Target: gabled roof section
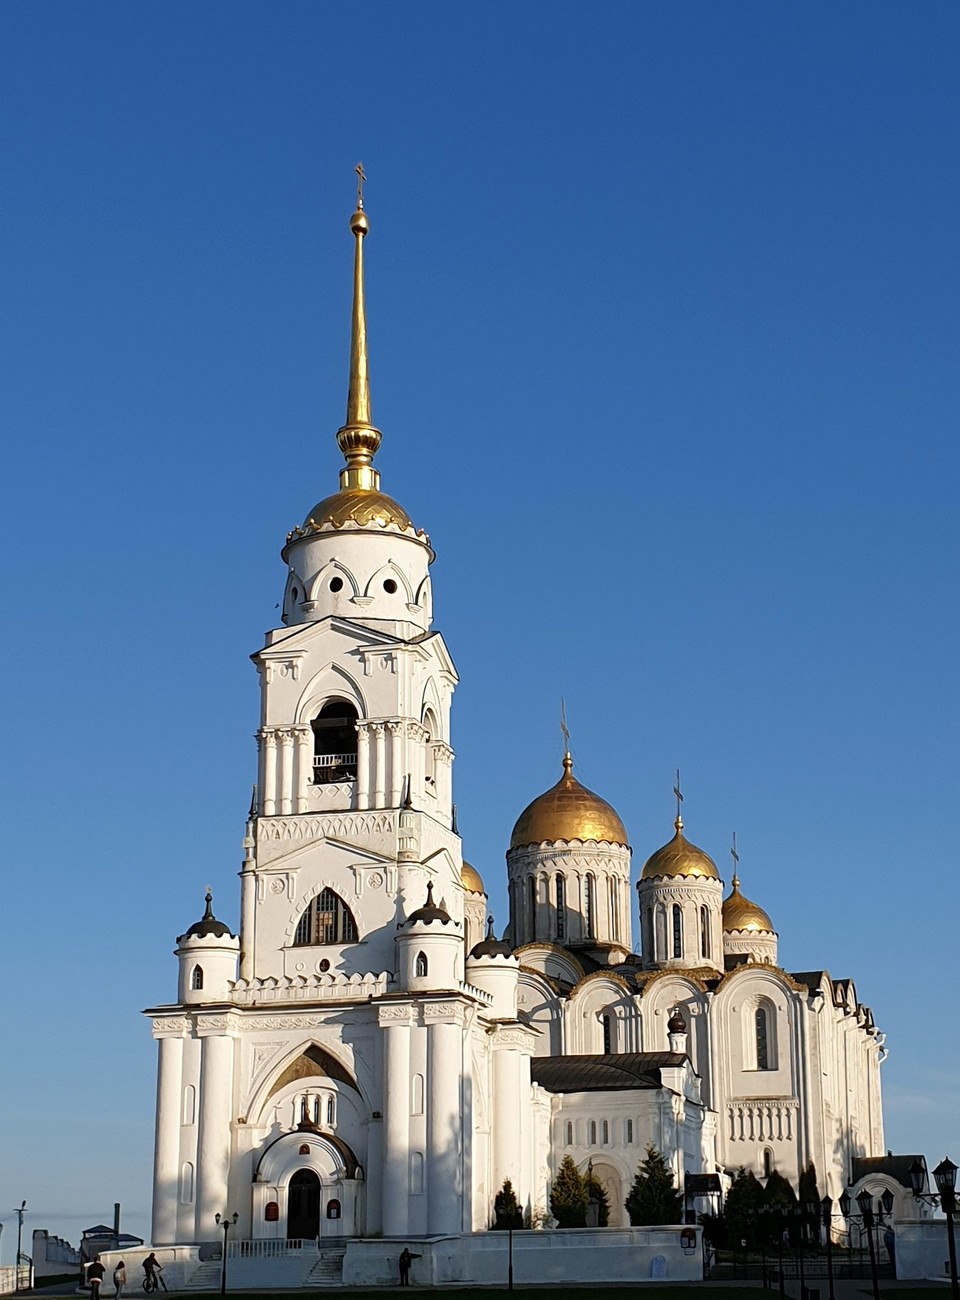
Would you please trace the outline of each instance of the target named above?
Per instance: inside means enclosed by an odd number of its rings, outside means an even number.
[[[531,1059],[531,1080],[551,1092],[560,1093],[594,1091],[656,1090],[663,1086],[661,1070],[682,1068],[687,1061],[685,1054],[670,1052],[643,1052],[611,1055],[580,1055],[537,1057]]]
[[[881,1157],[853,1157],[851,1167],[851,1181],[853,1185],[870,1175],[886,1175],[908,1189],[912,1189],[910,1174],[911,1165],[919,1161],[926,1168],[924,1155],[894,1155],[889,1153]]]

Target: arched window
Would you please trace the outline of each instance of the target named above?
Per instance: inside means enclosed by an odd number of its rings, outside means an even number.
[[[295,933],[294,946],[305,946],[356,942],[358,937],[357,927],[350,910],[336,892],[326,887],[315,897],[301,917]]]
[[[358,715],[356,708],[349,701],[336,699],[324,705],[312,723],[314,738],[314,784],[326,784],[355,779],[357,767],[357,735],[356,726]]]
[[[756,1066],[758,1070],[770,1070],[770,1049],[768,1015],[767,1008],[763,1005],[759,1005],[755,1012]]]
[[[601,1018],[602,1032],[602,1049],[604,1054],[611,1054],[613,1051],[613,1035],[612,1016],[608,1013],[604,1013]]]
[[[313,1120],[315,1125],[320,1126],[322,1119],[322,1098],[318,1095],[316,1095],[313,1100]]]
[[[618,918],[618,907],[617,886],[618,882],[613,878],[609,878],[607,883],[608,891],[609,933],[610,937],[616,937],[619,931]]]
[[[195,1124],[196,1108],[196,1088],[192,1085],[188,1085],[184,1088],[183,1097],[182,1122],[186,1127]]]
[[[410,1153],[410,1194],[422,1194],[424,1190],[424,1158],[422,1153],[415,1151]]]
[[[424,713],[422,724],[426,733],[424,741],[424,779],[427,790],[435,793],[436,785],[436,753],[435,746],[438,739],[438,725],[432,712],[428,709]]]
[[[565,1142],[568,1147],[573,1145],[573,1123],[568,1121],[565,1126]]]
[[[537,936],[537,927],[536,923],[537,915],[537,885],[535,877],[531,876],[529,880],[529,914],[530,918],[529,935],[531,940],[535,940]]]
[[[590,938],[594,937],[596,903],[595,888],[595,877],[589,873],[584,880],[584,890],[583,894],[584,904],[583,914],[584,930],[584,937]]]
[[[665,908],[661,905],[657,905],[655,912],[655,948],[656,960],[661,961],[666,960],[667,947],[666,938],[666,917]]]
[[[597,1126],[596,1121],[590,1120],[588,1131],[589,1135],[589,1144],[595,1146],[597,1143]]]
[[[422,952],[419,952],[415,960],[415,976],[422,978],[426,977],[428,973],[428,963],[426,955]]]
[[[763,1176],[768,1179],[773,1171],[773,1153],[771,1149],[766,1148],[763,1153]]]
[[[556,936],[559,941],[565,938],[565,881],[563,876],[558,874],[555,881],[556,891]]]
[[[632,1118],[626,1118],[624,1126],[624,1136],[625,1144],[630,1145],[633,1143],[633,1122]]]
[[[195,991],[202,990],[204,985],[203,969],[197,964],[193,969],[191,976],[191,990]]]
[[[184,1205],[192,1204],[194,1197],[194,1168],[193,1164],[189,1162],[185,1162],[182,1166],[181,1170],[180,1187],[180,1203]]]
[[[415,1116],[423,1115],[424,1106],[424,1078],[422,1074],[418,1073],[413,1075],[411,1082],[411,1114]]]
[[[711,933],[710,914],[709,909],[706,905],[702,905],[700,909],[700,927],[701,949],[701,956],[709,959],[711,955]]]
[[[672,957],[679,958],[683,956],[683,922],[682,909],[680,905],[675,903],[672,907]]]
[[[601,1144],[606,1145],[609,1143],[609,1124],[607,1120],[603,1120],[601,1123]]]
[[[335,1101],[332,1095],[327,1098],[326,1113],[326,1120],[327,1126],[332,1128],[335,1124]]]

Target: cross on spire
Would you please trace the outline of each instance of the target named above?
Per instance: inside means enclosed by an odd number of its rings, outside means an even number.
[[[730,852],[731,857],[733,861],[733,875],[732,884],[735,888],[739,886],[738,866],[740,858],[737,849],[736,832],[732,832],[732,842]]]
[[[676,799],[676,820],[675,824],[677,830],[682,829],[683,821],[682,823],[681,807],[683,800],[683,796],[681,788],[681,783],[680,770],[676,769],[676,782],[673,789],[673,793]]]
[[[565,701],[561,697],[561,716],[560,727],[564,740],[564,744],[565,752],[569,752],[570,733],[567,723],[565,709]]]
[[[363,185],[367,178],[363,166],[362,161],[356,165],[355,170],[358,178],[357,199],[358,209],[363,210],[364,205],[363,196]]]

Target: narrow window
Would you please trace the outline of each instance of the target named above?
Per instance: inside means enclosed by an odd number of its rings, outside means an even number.
[[[711,954],[711,933],[709,909],[706,905],[702,905],[700,909],[701,951],[701,956],[705,958],[710,958]]]
[[[187,1085],[184,1090],[183,1097],[183,1105],[182,1124],[189,1126],[195,1124],[196,1100],[196,1088],[192,1085]]]
[[[656,908],[655,917],[655,944],[656,960],[661,961],[666,960],[666,916],[664,907],[661,905]]]
[[[422,1194],[424,1189],[424,1159],[422,1153],[415,1151],[410,1153],[410,1194]]]
[[[612,1016],[608,1013],[604,1013],[601,1019],[603,1051],[604,1054],[611,1054],[613,1050],[612,1041],[613,1037],[612,1030]]]
[[[332,1128],[335,1123],[335,1102],[333,1096],[329,1096],[327,1100],[326,1113],[326,1118],[327,1126]]]
[[[322,1117],[321,1112],[322,1101],[321,1097],[318,1095],[314,1097],[313,1114],[314,1123],[318,1126],[321,1124]]]
[[[358,937],[357,927],[350,910],[334,890],[326,888],[313,900],[301,917],[295,933],[294,946],[318,945],[356,942]]]
[[[608,889],[609,936],[615,938],[618,933],[617,908],[617,883],[615,879],[609,878],[607,883]]]
[[[569,1147],[573,1145],[573,1123],[568,1121],[565,1126],[566,1132],[566,1145]]]
[[[411,1083],[411,1114],[417,1116],[423,1114],[424,1100],[424,1079],[422,1074],[417,1073],[413,1077]]]
[[[422,724],[426,734],[424,741],[424,779],[428,792],[436,792],[436,743],[439,729],[432,711],[428,710],[424,713]]]
[[[627,1118],[625,1121],[625,1144],[630,1145],[633,1143],[633,1122],[632,1118]]]
[[[558,940],[562,940],[565,936],[565,882],[562,875],[556,876],[556,933]]]
[[[195,991],[202,990],[204,985],[203,969],[197,964],[193,969],[191,977],[191,989]]]
[[[597,1125],[595,1121],[590,1121],[589,1126],[589,1144],[595,1146],[597,1143]]]
[[[324,705],[312,723],[314,738],[314,784],[327,784],[355,779],[357,767],[357,710],[350,702],[343,700],[333,700]]]
[[[773,1171],[773,1153],[768,1147],[763,1154],[763,1176],[768,1179]]]
[[[427,976],[428,972],[428,963],[426,955],[421,951],[417,956],[415,962],[415,973],[417,977],[423,978]]]
[[[584,927],[584,936],[588,938],[594,937],[595,913],[595,878],[591,875],[586,875],[584,882],[584,911],[583,915]]]
[[[180,1184],[180,1203],[184,1205],[188,1205],[192,1203],[194,1198],[194,1168],[191,1162],[187,1162],[182,1165]]]
[[[682,909],[679,904],[673,904],[672,909],[672,924],[673,958],[679,958],[683,956],[683,932]]]
[[[609,1125],[607,1119],[601,1122],[601,1143],[606,1146],[609,1142]]]
[[[761,1006],[756,1009],[755,1018],[756,1053],[756,1069],[761,1070],[766,1070],[770,1068],[769,1059],[769,1044],[767,1011],[765,1007]]]
[[[530,918],[529,931],[530,939],[535,940],[537,936],[536,932],[537,928],[536,924],[537,912],[537,892],[536,879],[532,876],[529,880],[529,912]]]

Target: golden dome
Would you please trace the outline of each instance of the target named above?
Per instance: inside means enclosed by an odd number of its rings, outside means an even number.
[[[592,841],[628,845],[627,833],[619,816],[610,804],[580,784],[572,775],[573,761],[568,752],[563,759],[564,774],[558,783],[529,804],[516,822],[511,838],[510,848],[553,841]]]
[[[486,895],[484,884],[479,874],[473,866],[466,861],[463,861],[461,872],[461,883],[464,889],[470,892]]]
[[[774,928],[769,916],[763,909],[740,893],[738,877],[734,876],[732,883],[732,891],[729,897],[722,902],[722,928],[724,933],[735,931],[763,932],[774,933]]]
[[[350,523],[362,528],[374,526],[379,528],[396,527],[402,531],[413,530],[412,521],[402,506],[390,497],[376,489],[348,488],[325,498],[312,509],[304,523],[302,531],[307,533],[319,531],[328,526],[341,528]]]
[[[720,880],[718,869],[709,855],[684,837],[682,820],[677,817],[675,836],[648,859],[643,868],[641,875],[642,880],[663,877],[678,877]]]

